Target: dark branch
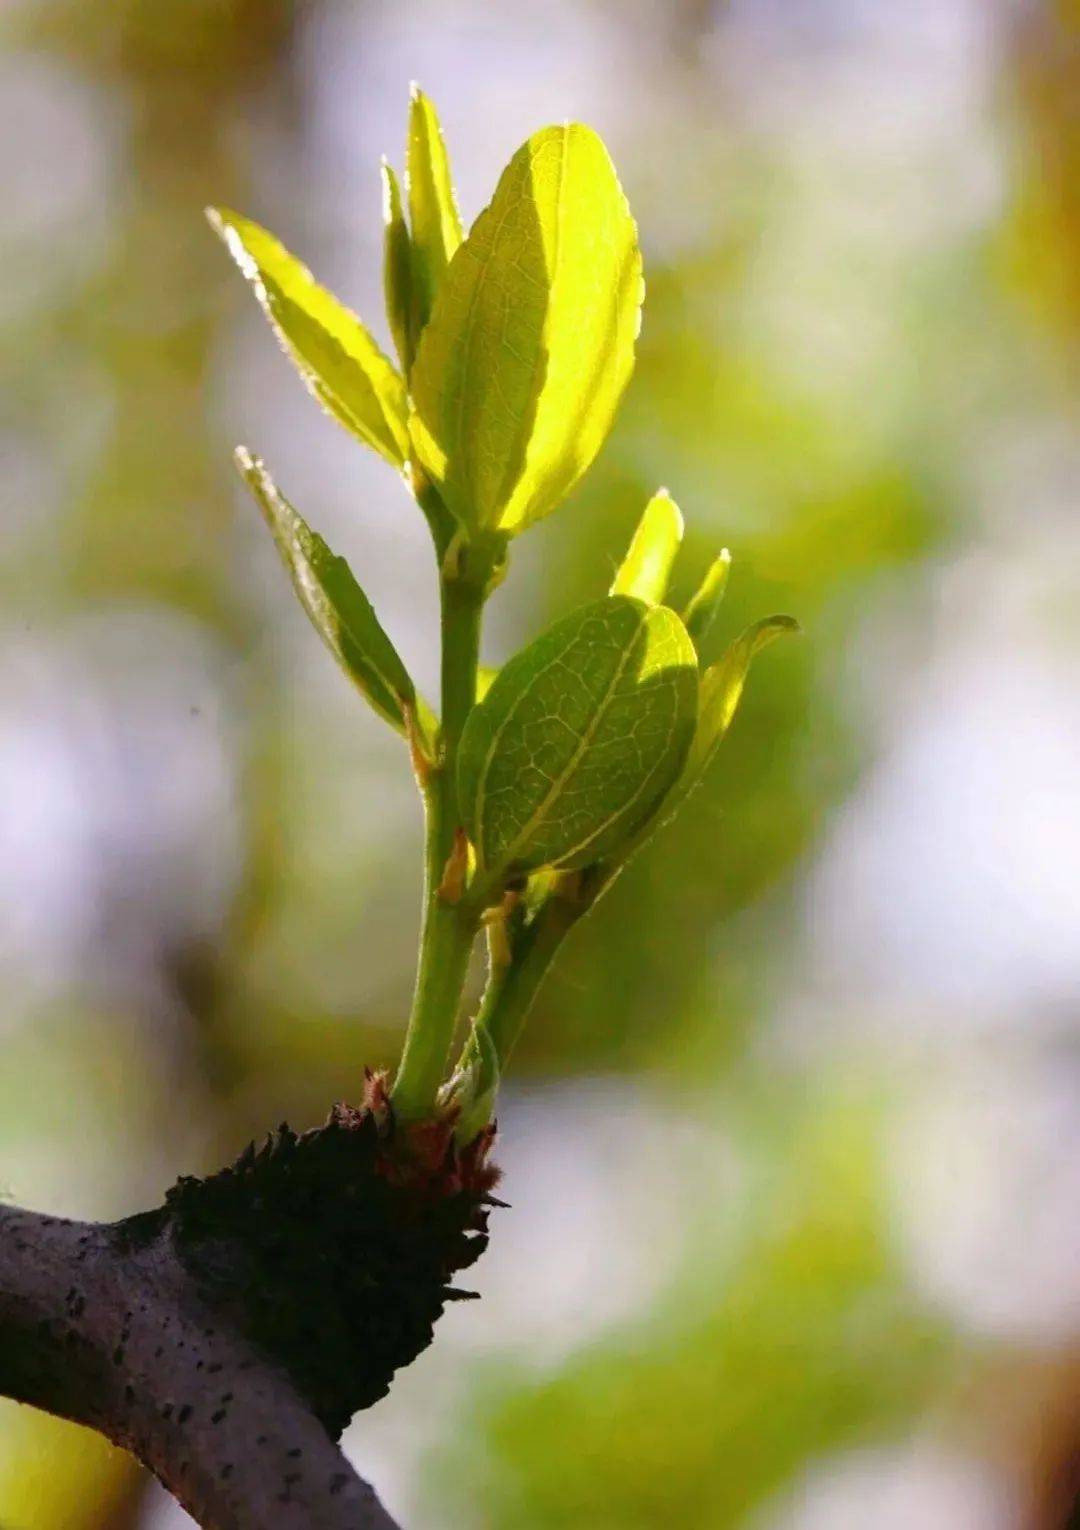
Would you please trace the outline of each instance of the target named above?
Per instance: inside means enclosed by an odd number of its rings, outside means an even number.
[[[115,1228],[65,1221],[0,1207],[0,1392],[95,1428],[142,1460],[206,1530],[393,1530],[394,1523],[366,1484],[361,1481],[285,1374],[222,1323],[216,1311],[201,1301],[165,1233],[138,1249],[121,1249]]]
[[[425,1348],[445,1301],[460,1294],[447,1281],[482,1250],[489,1172],[482,1163],[486,1142],[464,1161],[444,1137],[400,1150],[387,1112],[337,1108],[325,1127],[298,1137],[286,1128],[208,1181],[182,1180],[159,1210],[115,1224],[83,1224],[0,1206],[0,1393],[96,1428],[144,1462],[207,1530],[394,1530],[394,1523],[339,1450],[334,1440],[353,1412],[386,1393],[395,1370]]]

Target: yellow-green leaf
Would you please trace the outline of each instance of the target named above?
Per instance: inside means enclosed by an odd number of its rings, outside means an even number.
[[[399,469],[408,455],[407,412],[404,382],[357,317],[315,281],[309,270],[263,227],[228,210],[207,209],[207,218],[250,283],[279,341],[315,397],[339,421]]]
[[[242,447],[235,454],[238,469],[259,504],[304,609],[325,644],[377,713],[399,731],[406,732],[406,709],[421,710],[425,719],[429,716],[398,653],[378,621],[373,608],[342,557],[334,554],[320,535],[314,533],[278,489],[261,461]]]
[[[686,798],[700,782],[735,714],[744,686],[750,664],[756,653],[780,636],[800,631],[797,621],[787,616],[773,616],[755,623],[731,644],[723,656],[702,675],[696,728],[683,770],[655,813],[632,835],[623,840],[606,859],[602,878],[593,891],[595,897],[613,881],[619,872],[663,824],[670,821]]]
[[[481,879],[547,865],[578,868],[602,858],[650,818],[681,770],[693,735],[697,708],[697,666],[692,645],[676,613],[622,595],[596,601],[561,620],[508,662],[470,716],[460,744],[458,775],[459,806],[476,851]]]
[[[702,777],[735,715],[752,660],[764,648],[783,635],[800,632],[799,624],[790,616],[776,615],[761,619],[746,629],[702,675],[697,726],[677,793],[680,798],[692,789]]]
[[[407,376],[413,355],[411,310],[412,304],[411,239],[404,215],[400,187],[394,170],[384,157],[381,166],[383,193],[384,239],[384,291],[388,323],[403,368]]]
[[[484,699],[491,687],[499,672],[497,668],[486,666],[480,666],[477,672],[476,697],[478,701]]]
[[[414,411],[409,424],[416,453],[451,511],[466,529],[517,532],[554,508],[584,473],[600,449],[632,369],[642,293],[641,261],[634,224],[606,149],[595,133],[578,123],[543,129],[523,145],[502,175],[492,202],[478,219],[447,270],[430,320],[421,337],[412,377]]]
[[[407,151],[407,183],[412,242],[413,266],[414,335],[418,335],[429,318],[435,297],[445,271],[462,240],[462,229],[454,193],[448,157],[436,110],[430,99],[414,84],[411,89]]]
[[[683,620],[699,653],[711,627],[724,595],[730,571],[731,555],[727,549],[722,549],[707,571],[701,583],[683,613]]]
[[[678,507],[663,488],[648,503],[635,531],[626,554],[617,572],[609,593],[633,596],[650,604],[656,604],[663,600],[674,561],[683,536],[683,519]]]

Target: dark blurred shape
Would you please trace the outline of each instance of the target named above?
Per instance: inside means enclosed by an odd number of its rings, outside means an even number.
[[[1080,16],[1073,0],[1026,0],[1019,8],[1006,58],[1021,118],[1021,144],[1029,172],[1021,184],[1013,233],[1013,262],[1019,279],[1034,305],[1044,312],[1050,330],[1068,334],[1074,344],[1080,336],[1080,56]]]

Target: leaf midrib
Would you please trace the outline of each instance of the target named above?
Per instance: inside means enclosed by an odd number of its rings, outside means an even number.
[[[548,370],[549,342],[553,319],[555,288],[562,254],[564,199],[569,157],[570,125],[565,122],[561,128],[561,144],[555,214],[555,226],[552,255],[549,270],[544,318],[532,368],[530,393],[531,407],[527,408],[518,424],[499,494],[501,509],[508,507],[524,477],[528,459],[528,446],[535,427],[539,404]],[[508,487],[506,479],[519,461],[516,483]],[[542,249],[542,236],[538,233]]]
[[[458,400],[455,438],[460,445],[464,481],[474,486],[474,458],[472,437],[463,432],[464,416],[470,393],[467,382],[472,364],[473,343],[476,329],[476,309],[488,269],[495,256],[502,231],[513,208],[511,204],[505,208],[493,233],[491,243],[475,279],[466,319],[463,343],[464,355]],[[531,369],[530,396],[535,400],[543,389],[535,387],[546,353],[545,343],[551,320],[551,294],[556,277],[561,253],[563,205],[570,135],[570,124],[565,124],[558,130],[562,137],[556,205],[555,235],[544,321]],[[516,483],[507,491],[506,479],[520,458],[517,483],[522,479],[527,453],[527,438],[531,435],[535,417],[535,408],[526,411],[515,432],[513,450],[507,455],[507,467],[495,499],[496,507],[501,510],[512,496]],[[530,153],[523,181],[531,178],[535,156]]]
[[[589,844],[599,839],[615,821],[629,813],[644,793],[667,759],[665,754],[660,754],[652,767],[629,799],[618,808],[610,813],[595,829],[566,851],[560,858],[560,862],[564,864],[581,853]],[[669,743],[674,729],[668,735]]]
[[[454,439],[461,456],[462,479],[467,486],[473,482],[473,461],[472,440],[463,429],[465,413],[469,390],[467,385],[471,370],[473,345],[476,329],[476,310],[488,270],[495,255],[502,231],[512,207],[508,205],[503,211],[493,232],[489,248],[474,279],[465,322],[462,342],[463,358],[457,402],[457,418],[455,424]],[[459,250],[467,250],[467,238]],[[433,334],[435,329],[429,320],[429,328]]]

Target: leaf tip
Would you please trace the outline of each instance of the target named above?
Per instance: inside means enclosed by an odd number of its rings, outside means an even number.
[[[262,459],[243,445],[238,445],[233,452],[233,463],[239,475],[253,495],[269,524],[273,525],[279,505],[280,497]]]
[[[233,461],[237,470],[243,477],[248,478],[256,474],[263,467],[260,461],[245,445],[237,445],[233,452]]]
[[[400,206],[400,192],[395,171],[387,155],[383,154],[380,158],[380,173],[382,193],[382,208],[384,224],[389,225],[398,218]]]
[[[212,231],[225,243],[229,244],[230,222],[230,216],[227,209],[221,206],[213,205],[206,205],[203,211],[207,222]]]
[[[250,232],[263,232],[229,208],[221,206],[211,206],[204,210],[210,226],[221,240],[244,276],[254,285],[260,302],[265,302],[265,288],[262,281],[258,262],[248,248],[245,239]]]
[[[671,557],[673,561],[675,551],[681,546],[685,531],[685,521],[679,506],[666,487],[661,487],[654,497],[654,501],[659,501],[666,516],[672,547]]]
[[[802,636],[803,629],[795,618],[786,614],[773,614],[752,624],[738,641],[746,645],[748,654],[753,655],[783,636]]]
[[[663,501],[670,518],[675,541],[681,544],[685,530],[685,522],[680,508],[666,486],[660,486],[653,497],[656,500]]]
[[[790,615],[778,614],[766,619],[770,625],[779,632],[784,632],[802,636],[804,630],[798,620]]]
[[[244,445],[238,445],[233,452],[233,463],[238,473],[255,499],[264,518],[277,539],[285,514],[284,503],[262,460]]]

